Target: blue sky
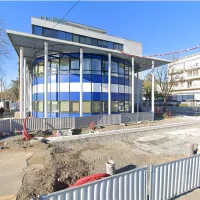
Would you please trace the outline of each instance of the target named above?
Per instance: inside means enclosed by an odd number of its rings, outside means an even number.
[[[143,43],[143,55],[149,55],[166,52],[174,51],[200,45],[200,26],[199,24],[200,14],[199,10],[200,6],[200,2],[121,2],[115,1],[109,2],[104,1],[100,2],[87,2],[81,1],[70,13],[65,19],[84,24],[105,29],[110,34],[132,40],[138,41]],[[42,16],[62,18],[65,14],[76,2],[74,1],[70,2],[66,1],[58,2],[39,2],[11,2],[7,2],[0,2],[0,6],[1,10],[0,15],[0,19],[5,22],[6,29],[9,29],[24,32],[31,33],[31,16],[38,17]],[[13,51],[13,58],[5,62],[3,66],[7,74],[7,83],[11,79],[17,78],[17,56]],[[195,53],[194,51],[179,55],[181,56],[191,53]]]

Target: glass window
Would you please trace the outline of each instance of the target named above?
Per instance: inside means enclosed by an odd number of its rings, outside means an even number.
[[[60,112],[69,112],[69,102],[67,101],[61,101],[60,104]]]
[[[48,101],[48,112],[51,112],[51,108],[50,103],[52,102]]]
[[[51,63],[51,67],[52,73],[56,73],[58,71],[59,67],[59,59],[53,59]]]
[[[51,35],[51,30],[47,28],[43,28],[43,36],[50,37]]]
[[[93,101],[92,104],[92,113],[101,113],[101,102],[99,101]]]
[[[111,73],[116,73],[114,74],[118,73],[118,63],[113,61],[112,60],[111,67]]]
[[[102,102],[102,109],[103,113],[108,113],[108,102]]]
[[[108,48],[113,49],[114,47],[114,46],[113,42],[108,42]]]
[[[130,109],[129,105],[129,102],[127,101],[125,101],[125,112],[129,112],[129,107]]]
[[[118,101],[112,101],[111,104],[111,111],[114,112],[118,112]]]
[[[73,112],[79,112],[79,102],[70,102],[70,111]]]
[[[82,36],[80,36],[80,43],[86,44],[86,37]]]
[[[103,41],[102,40],[98,40],[97,46],[98,45],[100,47],[104,46],[103,45]]]
[[[44,66],[42,61],[40,64],[39,62],[39,73],[43,73],[44,71]]]
[[[118,51],[119,48],[118,44],[114,43],[114,49],[117,49]]]
[[[83,113],[91,113],[91,102],[83,102]]]
[[[79,59],[71,59],[71,69],[79,69]]]
[[[121,44],[118,45],[118,50],[123,51],[123,45]]]
[[[120,74],[124,74],[124,73],[125,68],[124,70],[124,64],[123,63],[119,63],[119,72]]]
[[[101,60],[99,59],[92,59],[92,70],[101,71]]]
[[[59,112],[58,107],[58,101],[52,101],[51,104],[51,112]]]
[[[108,72],[108,61],[104,61],[103,59],[102,64],[102,70],[103,74],[104,72]]]
[[[66,38],[65,39],[69,41],[72,41],[72,34],[71,33],[67,33],[65,35]],[[79,42],[78,40],[77,42]],[[79,39],[78,39],[79,40]]]
[[[124,112],[125,110],[124,105],[124,101],[119,101],[119,112]]]
[[[92,39],[88,37],[86,37],[86,44],[91,45],[92,43]]]
[[[73,42],[75,42],[79,43],[79,36],[77,35],[73,35]]]
[[[39,101],[38,104],[38,112],[44,112],[43,107],[44,102],[43,101]]]
[[[97,46],[97,39],[92,38],[92,45]]]
[[[38,74],[38,64],[36,64],[34,68],[34,73],[35,75]]]
[[[102,46],[105,48],[109,47],[108,46],[108,42],[106,41],[102,41],[103,46],[102,44]]]
[[[58,39],[66,40],[65,39],[65,32],[61,31],[58,31],[57,34],[58,35]]]
[[[38,26],[35,26],[34,24],[33,29],[33,34],[40,35],[42,35],[42,27]]]
[[[66,70],[69,70],[69,58],[64,58],[60,59],[60,70],[64,70],[62,71]]]
[[[84,59],[83,62],[83,70],[87,70],[85,71],[91,70],[91,59]]]
[[[57,31],[58,30],[53,30],[53,28],[50,32],[50,37],[54,38],[58,38]]]

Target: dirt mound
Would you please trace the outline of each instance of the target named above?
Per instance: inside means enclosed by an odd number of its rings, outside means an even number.
[[[34,196],[37,196],[38,194],[42,195],[61,190],[66,188],[80,178],[88,175],[89,169],[89,164],[84,161],[80,158],[80,153],[76,151],[76,152],[70,149],[62,148],[56,146],[52,146],[47,149],[44,158],[44,168],[38,171],[29,171],[24,177],[21,189],[19,191],[17,196],[17,200],[25,200],[29,199]]]

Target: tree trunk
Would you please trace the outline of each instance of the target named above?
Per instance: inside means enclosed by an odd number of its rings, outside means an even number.
[[[164,97],[163,110],[164,114],[166,112],[167,108],[167,100],[166,99],[168,98]]]

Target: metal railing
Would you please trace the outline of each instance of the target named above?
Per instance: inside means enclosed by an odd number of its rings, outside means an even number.
[[[38,199],[43,200],[57,200],[61,199],[66,200],[115,200],[113,199],[122,200],[147,200],[147,168],[145,167],[143,168],[136,169],[120,174],[116,175],[97,181],[81,186],[70,189],[61,190],[61,191],[53,193],[43,196]]]
[[[89,126],[92,121],[95,125],[103,126],[101,125],[112,125],[130,122],[135,123],[133,122],[142,121],[149,121],[153,120],[153,113],[149,112],[141,112],[139,113],[125,113],[121,114],[103,115],[98,115],[83,117],[78,117],[56,118],[28,118],[26,122],[27,131],[28,130],[35,130],[56,129],[77,129]],[[0,132],[5,132],[18,130],[18,131],[23,129],[23,119],[8,119],[4,120],[0,120]]]
[[[182,194],[194,189],[198,187],[200,187],[200,155],[196,155],[194,156],[166,163],[160,165],[150,166],[150,200],[166,200]]]

